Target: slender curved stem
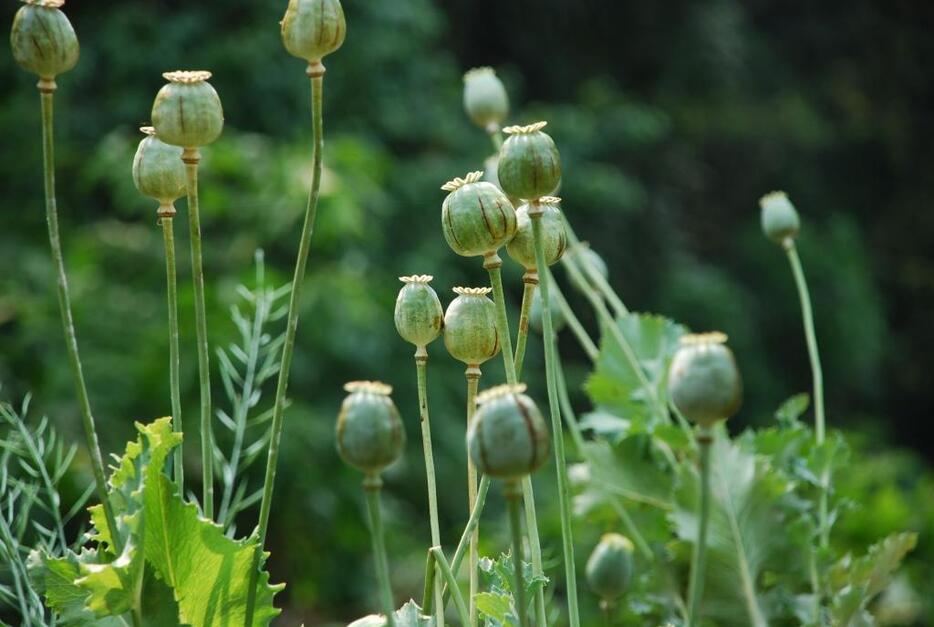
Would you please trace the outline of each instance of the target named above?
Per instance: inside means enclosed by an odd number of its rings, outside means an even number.
[[[381,601],[387,620],[388,627],[394,627],[394,615],[395,608],[389,575],[388,561],[386,553],[380,507],[380,489],[381,481],[378,476],[366,478],[364,484],[375,565]]]
[[[530,558],[533,572],[540,581],[544,581],[544,574],[542,554],[536,514],[534,491],[531,476],[527,475],[522,480],[521,484],[525,513],[527,533],[529,538]],[[547,626],[547,614],[544,596],[544,583],[537,583],[535,589],[535,606],[536,624],[542,627]]]
[[[517,378],[521,378],[521,374],[526,350],[527,340],[529,332],[529,324],[531,307],[536,287],[538,283],[538,277],[537,273],[526,272],[523,278],[524,287],[519,319],[519,325],[514,359]]]
[[[569,327],[588,357],[592,362],[596,361],[599,355],[599,349],[587,332],[564,296],[552,273],[548,270],[540,274],[547,274],[550,284],[553,288],[553,295]]]
[[[440,546],[436,546],[429,550],[434,557],[436,565],[436,571],[441,574],[447,583],[448,589],[452,591],[453,598],[461,621],[463,625],[468,625],[470,618],[463,597],[451,568]]]
[[[554,453],[556,458],[559,508],[560,515],[568,602],[569,622],[571,627],[578,627],[580,623],[578,604],[576,572],[574,556],[573,533],[571,520],[570,491],[558,394],[558,384],[556,340],[551,318],[549,280],[546,275],[540,283],[542,306],[543,336],[545,359],[548,403],[554,443]],[[533,202],[529,214],[531,221],[537,267],[547,267],[544,249],[541,221],[542,213],[537,204]]]
[[[702,428],[698,435],[700,476],[700,506],[698,534],[694,547],[689,587],[688,604],[689,608],[688,627],[696,627],[700,622],[700,611],[704,580],[706,555],[707,530],[709,521],[710,495],[710,449],[712,442],[712,436],[709,430]]]
[[[287,388],[297,330],[302,286],[316,217],[321,178],[323,143],[323,66],[320,66],[320,73],[311,71],[312,115],[314,140],[312,180],[291,289],[287,327],[282,352],[272,419],[271,434],[257,534],[259,539],[253,561],[246,614],[245,627],[251,627],[254,611],[256,587],[259,566],[267,533],[282,431]]]
[[[122,548],[122,539],[118,533],[111,504],[108,497],[103,462],[79,353],[60,239],[55,188],[54,134],[53,91],[40,87],[42,124],[44,187],[47,225],[53,264],[57,274],[57,289],[59,306],[68,359],[76,391],[96,488],[111,535],[117,545],[118,553]]]
[[[469,557],[469,626],[476,626],[478,617],[476,603],[476,596],[479,592],[479,522],[476,523],[470,536]],[[467,382],[467,406],[466,410],[468,430],[472,424],[476,406],[476,400],[481,372],[478,366],[469,366],[465,374]],[[475,509],[478,496],[477,469],[468,453],[467,460],[468,488],[468,510],[472,513]]]
[[[629,310],[622,301],[616,292],[610,285],[605,276],[599,272],[586,256],[580,255],[575,256],[573,262],[570,255],[565,255],[563,260],[565,265],[582,261],[581,265],[586,276],[597,288],[609,302],[618,318],[629,314]],[[565,216],[565,226],[570,245],[572,250],[581,245],[580,242]]]
[[[169,356],[170,388],[173,430],[180,434],[183,430],[180,395],[180,362],[176,264],[173,219],[176,210],[171,205],[160,209],[160,222],[162,227],[166,262],[167,298],[169,337]],[[174,465],[174,477],[179,489],[179,494],[184,495],[183,445],[181,442],[173,453]]]
[[[561,410],[579,455],[586,460],[588,453],[585,447],[585,441],[572,406],[564,373],[562,361],[559,353],[556,362],[556,379],[558,387],[558,394]]]
[[[499,125],[494,123],[487,127],[487,132],[492,142],[494,148],[498,153],[503,144],[503,136],[502,131]]]
[[[478,524],[484,508],[491,481],[489,477],[485,475],[481,477],[478,488],[477,499],[458,544],[451,562],[451,567],[455,575],[459,572],[461,563],[468,548],[469,541]],[[445,586],[442,597],[445,604],[449,593],[447,586]]]
[[[426,473],[432,546],[441,546],[435,471],[429,413],[427,387],[427,367],[428,355],[424,346],[418,346],[415,355],[417,375],[420,417],[423,449]],[[435,575],[436,580],[434,588],[435,592],[436,622],[439,627],[444,627],[444,615],[442,599],[441,573],[436,570]]]
[[[516,609],[521,627],[529,627],[525,595],[525,584],[523,574],[523,561],[522,538],[520,511],[518,500],[519,494],[514,483],[513,485],[506,484],[506,497],[512,542],[512,557],[515,572],[514,597]]]

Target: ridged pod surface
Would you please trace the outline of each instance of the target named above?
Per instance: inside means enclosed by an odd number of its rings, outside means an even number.
[[[133,161],[132,174],[134,183],[138,191],[145,196],[155,199],[165,206],[186,194],[186,180],[185,167],[182,161],[182,148],[164,143],[156,136],[154,127],[144,127],[139,130],[146,135],[140,142]]]
[[[208,71],[177,71],[162,74],[168,83],[161,88],[155,99],[151,113],[153,125],[159,138],[165,143],[186,148],[195,148],[213,143],[221,134],[224,124],[224,116],[221,101],[216,91],[207,81],[212,75]]]
[[[709,427],[719,421],[727,419],[738,411],[742,400],[742,390],[741,377],[733,353],[726,344],[727,338],[723,333],[714,332],[682,336],[679,347],[672,361],[669,371],[668,389],[672,402],[687,419],[703,427]]]
[[[46,79],[50,79],[73,68],[77,63],[80,53],[79,44],[73,26],[60,8],[64,4],[63,0],[29,0],[17,12],[14,18],[11,33],[11,46],[14,59],[24,69]]]
[[[509,108],[509,99],[505,88],[493,69],[489,67],[478,67],[470,70],[464,74],[464,90],[463,97],[465,110],[472,121],[481,128],[498,127],[508,114]]]
[[[538,408],[532,399],[524,394],[525,385],[500,385],[477,396],[478,405],[468,433],[468,447],[471,458],[480,472],[495,478],[510,480],[521,478],[536,471],[548,457],[550,442],[549,430]]]
[[[290,0],[281,25],[281,35],[284,47],[293,56],[307,60],[310,64],[319,61],[325,56],[339,49],[343,43],[346,35],[346,24],[343,10],[339,0]]]
[[[604,600],[613,600],[617,599],[626,592],[633,575],[633,556],[634,548],[632,542],[628,538],[616,533],[609,533],[602,536],[589,558],[586,567],[586,575],[588,583],[592,590]]]
[[[496,328],[496,313],[495,304],[488,298],[491,288],[471,288],[457,287],[453,289],[457,296],[449,305],[444,316],[444,342],[448,351],[453,357],[469,366],[478,366],[496,355],[500,350],[500,344]]]
[[[542,227],[542,234],[545,257],[549,266],[560,260],[567,247],[567,236],[564,219],[559,207],[560,199],[555,197],[541,197],[537,208],[541,211],[540,223]],[[524,204],[516,211],[517,229],[514,237],[507,245],[507,252],[512,259],[521,265],[527,270],[536,270],[536,263],[533,232],[530,214],[530,205]]]
[[[457,178],[445,184],[442,189],[449,192],[442,205],[442,228],[445,239],[453,251],[462,256],[478,256],[495,252],[512,239],[516,230],[516,217],[514,208],[504,193],[494,184],[481,180],[483,172],[471,172],[463,179]]]
[[[366,473],[377,473],[394,462],[401,456],[405,443],[405,433],[399,413],[390,396],[392,388],[384,383],[366,381],[346,383],[345,389],[349,394],[342,403],[336,427],[338,451],[342,459],[349,465]]]
[[[419,347],[426,346],[437,338],[442,331],[444,320],[444,312],[436,292],[429,284],[433,277],[426,274],[400,277],[404,285],[398,295],[394,312],[394,319],[396,328],[402,338]]]
[[[760,199],[762,229],[767,237],[777,243],[782,244],[789,239],[794,239],[800,232],[800,218],[795,208],[784,192],[778,191],[767,194]]]
[[[503,129],[509,136],[501,148],[498,169],[498,178],[504,192],[511,197],[532,200],[553,194],[560,185],[562,169],[559,152],[552,138],[541,130],[547,125],[545,121],[526,126],[513,126]]]

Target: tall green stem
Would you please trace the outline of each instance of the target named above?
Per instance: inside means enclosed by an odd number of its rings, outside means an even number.
[[[523,367],[529,330],[529,326],[531,307],[536,287],[539,281],[537,273],[527,271],[523,277],[524,288],[520,311],[518,332],[514,359],[517,378],[521,378],[522,367]]]
[[[279,371],[272,419],[271,434],[257,534],[259,540],[253,562],[246,614],[245,627],[251,627],[255,606],[256,582],[258,578],[258,572],[267,533],[282,431],[287,389],[299,317],[299,308],[303,281],[316,217],[321,178],[323,143],[323,84],[324,66],[319,63],[309,66],[308,73],[311,79],[313,138],[313,157],[312,180],[291,289],[288,318]]]
[[[556,340],[551,318],[549,283],[548,277],[544,276],[540,285],[542,305],[542,314],[546,376],[549,410],[551,418],[555,455],[557,467],[557,479],[568,602],[569,620],[571,627],[578,627],[580,623],[578,604],[576,572],[574,556],[573,533],[571,522],[570,491],[558,395]],[[537,267],[547,268],[543,239],[541,221],[542,211],[534,201],[530,206],[529,216],[531,221]]]
[[[175,207],[168,205],[159,208],[159,217],[162,227],[166,262],[167,296],[169,336],[169,357],[170,387],[173,431],[183,433],[180,394],[180,361],[177,293],[177,281],[173,218],[175,214]],[[179,489],[179,494],[184,495],[184,472],[182,443],[174,450],[174,477]]]
[[[610,285],[605,276],[590,262],[589,258],[584,255],[575,255],[573,262],[570,255],[565,255],[563,260],[566,265],[580,261],[584,273],[587,277],[610,303],[618,317],[628,315],[629,311],[616,292]],[[567,220],[565,218],[565,226],[571,249],[574,250],[579,250],[580,242]]]
[[[434,558],[437,566],[436,570],[444,579],[447,583],[448,589],[451,590],[459,616],[463,625],[467,625],[470,620],[461,592],[459,588],[454,574],[440,546],[435,546],[430,549],[430,553]]]
[[[425,346],[418,346],[415,355],[417,375],[419,406],[423,449],[426,473],[432,546],[441,546],[435,471],[429,413],[427,387],[427,368],[428,354]],[[442,599],[442,587],[441,583],[442,573],[435,569],[435,587],[436,622],[439,627],[444,627],[444,615]]]
[[[522,480],[521,484],[527,531],[530,549],[530,559],[533,573],[540,581],[544,581],[544,573],[540,538],[538,528],[534,492],[531,476],[526,475]],[[535,606],[536,624],[540,627],[547,627],[547,614],[544,596],[544,583],[537,583],[535,589]]]
[[[451,567],[456,576],[459,571],[464,555],[468,548],[469,541],[473,534],[474,529],[476,529],[483,511],[491,482],[490,478],[484,475],[480,480],[478,490],[477,499],[471,511],[470,516],[457,546],[453,557],[451,561]],[[443,592],[443,601],[447,599],[449,592],[447,585]]]
[[[479,521],[477,521],[470,535],[469,550],[469,626],[474,627],[477,623],[477,617],[476,596],[479,592]],[[468,430],[472,424],[476,406],[476,400],[481,372],[478,366],[469,366],[465,374],[467,382],[467,405],[466,410]],[[476,508],[478,493],[477,470],[469,454],[467,460],[468,488],[468,511],[472,513]]]
[[[562,293],[562,292],[549,269],[539,274],[547,274],[548,278],[553,289],[553,295],[565,320],[588,357],[592,362],[596,361],[599,355],[599,349],[587,332]]]
[[[516,609],[521,627],[529,627],[525,594],[525,589],[523,573],[523,557],[521,524],[519,504],[519,492],[514,481],[506,484],[505,489],[512,543],[512,556],[515,574],[514,597]]]
[[[198,166],[200,159],[199,151],[195,148],[185,148],[182,158],[185,163],[188,201],[192,272],[195,295],[195,303],[200,396],[201,404],[201,456],[203,489],[202,508],[206,518],[213,519],[214,509],[213,462],[213,438],[211,414],[210,365],[207,327],[200,219],[198,185]]]
[[[122,540],[118,533],[112,508],[108,496],[103,464],[94,420],[91,409],[77,342],[60,238],[55,188],[54,138],[53,127],[54,123],[53,104],[54,81],[49,87],[44,79],[40,84],[42,125],[44,185],[47,225],[52,258],[57,274],[57,289],[59,306],[68,359],[77,395],[96,488],[111,535],[117,544],[118,552],[121,548]]]
[[[709,519],[710,499],[710,450],[712,442],[712,435],[708,429],[702,428],[696,439],[699,445],[700,485],[700,514],[697,539],[694,546],[688,596],[689,613],[688,618],[688,627],[695,627],[700,624],[700,612],[705,570],[707,533]]]
[[[380,494],[382,482],[378,475],[371,475],[364,480],[364,484],[375,565],[381,602],[387,621],[388,627],[394,627],[394,615],[395,608],[389,575],[388,561],[386,553],[380,507]]]

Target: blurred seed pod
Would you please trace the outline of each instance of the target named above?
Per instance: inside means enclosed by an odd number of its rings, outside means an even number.
[[[480,256],[495,252],[509,241],[514,236],[516,229],[516,217],[514,208],[507,197],[496,185],[481,180],[483,173],[478,171],[467,174],[465,178],[457,178],[445,184],[442,189],[449,192],[442,205],[442,228],[445,239],[454,252],[463,256]]]
[[[463,75],[464,89],[463,97],[465,110],[472,121],[478,126],[488,130],[497,129],[508,114],[509,108],[509,99],[505,88],[493,69],[489,67],[478,67],[470,70]]]
[[[536,289],[533,295],[529,317],[530,326],[538,333],[543,333],[543,324],[542,320],[543,306],[540,289]],[[562,311],[557,302],[556,298],[552,297],[549,303],[551,314],[552,323],[555,333],[560,332],[566,325],[566,320]]]
[[[343,402],[339,414],[336,428],[338,451],[345,463],[365,473],[371,474],[379,472],[397,460],[402,454],[405,444],[405,433],[399,413],[390,396],[392,387],[379,382],[357,381],[348,383],[344,387],[349,394]]]
[[[134,183],[138,191],[143,195],[156,200],[162,205],[170,205],[186,193],[186,177],[185,168],[182,158],[182,148],[164,143],[156,136],[154,127],[141,127],[141,131],[145,136],[140,142],[133,161],[132,174]]]
[[[727,419],[738,411],[742,400],[741,376],[732,352],[726,344],[727,335],[717,332],[699,334],[691,334],[683,336],[669,369],[668,390],[672,402],[687,419],[703,427],[709,427],[719,421]]]
[[[761,222],[762,230],[768,238],[779,244],[784,244],[787,240],[796,238],[800,230],[800,218],[795,208],[785,193],[780,191],[776,191],[763,196],[759,202],[761,209]]]
[[[561,165],[559,152],[552,138],[542,130],[548,122],[538,122],[527,126],[511,126],[502,130],[509,136],[501,148],[498,169],[498,177],[503,191],[511,197],[533,200],[553,194],[561,183]]]
[[[526,385],[503,385],[492,388],[480,394],[477,399],[478,406],[468,433],[468,451],[479,472],[500,479],[518,479],[536,471],[548,457],[550,442],[548,427],[534,401],[524,393]]]
[[[304,59],[311,64],[318,62],[325,56],[339,49],[343,43],[346,35],[346,22],[340,0],[290,0],[284,18],[280,23],[282,40],[285,48],[293,56]]]
[[[14,59],[25,70],[36,74],[41,78],[50,80],[74,67],[79,59],[80,49],[75,31],[67,16],[60,10],[65,0],[25,0],[25,4],[17,12],[14,18],[11,33],[11,46]]]
[[[152,110],[152,122],[158,136],[165,143],[186,148],[195,148],[211,144],[220,136],[224,125],[224,115],[220,99],[216,91],[207,81],[212,75],[208,71],[176,71],[162,74],[168,83],[161,88],[155,99]]]
[[[453,291],[458,295],[449,305],[444,317],[444,342],[448,351],[453,357],[469,366],[478,366],[498,354],[500,350],[500,344],[496,328],[496,313],[495,304],[487,296],[492,291],[489,287],[476,288],[455,287]]]
[[[579,291],[584,291],[584,289],[597,290],[598,286],[591,280],[590,275],[587,270],[588,265],[605,279],[608,279],[608,268],[606,263],[599,254],[592,249],[587,242],[582,242],[571,249],[568,253],[577,264],[587,286],[581,286],[578,281],[572,279],[572,285]]]
[[[541,198],[536,208],[541,211],[540,220],[545,258],[549,266],[559,261],[567,248],[567,237],[564,219],[559,206],[560,198],[546,196]],[[536,271],[536,262],[533,231],[530,213],[530,205],[524,204],[516,210],[517,229],[514,237],[507,245],[507,252],[511,258],[529,271]]]
[[[402,338],[418,347],[425,347],[437,338],[442,331],[444,320],[444,312],[436,292],[429,284],[433,277],[429,275],[414,275],[399,277],[404,284],[399,293],[395,304],[394,319],[396,328]]]
[[[586,567],[586,575],[588,583],[592,590],[604,600],[612,601],[617,599],[625,593],[630,583],[633,573],[633,556],[634,548],[632,542],[628,538],[616,533],[604,534],[589,557]]]

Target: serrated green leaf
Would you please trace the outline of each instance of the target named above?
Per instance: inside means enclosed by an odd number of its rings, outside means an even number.
[[[499,624],[505,626],[514,626],[515,611],[513,605],[513,599],[511,595],[499,593],[485,592],[476,594],[475,598],[478,611],[481,615],[489,619],[495,620]]]
[[[800,393],[789,398],[776,410],[775,415],[776,420],[783,426],[789,426],[798,421],[807,409],[810,403],[810,396],[806,393]]]
[[[93,551],[85,551],[80,556],[69,551],[63,558],[53,558],[35,552],[30,562],[30,575],[40,583],[39,588],[44,590],[46,603],[56,612],[61,625],[72,627],[125,627],[125,623],[119,617],[97,618],[86,606],[88,591],[78,586],[75,581],[81,577],[80,567],[83,562],[93,562],[98,558]]]
[[[615,444],[602,441],[594,441],[586,443],[587,453],[586,458],[590,461],[589,478],[592,485],[599,491],[665,509],[670,509],[672,505],[671,475],[665,471],[654,455],[652,441],[649,437],[638,435],[626,438]]]
[[[434,618],[424,615],[421,608],[415,601],[410,599],[409,601],[396,611],[393,615],[396,627],[434,627],[435,623]],[[376,615],[369,615],[356,620],[348,625],[348,627],[384,627],[387,623],[385,616],[381,614]]]

